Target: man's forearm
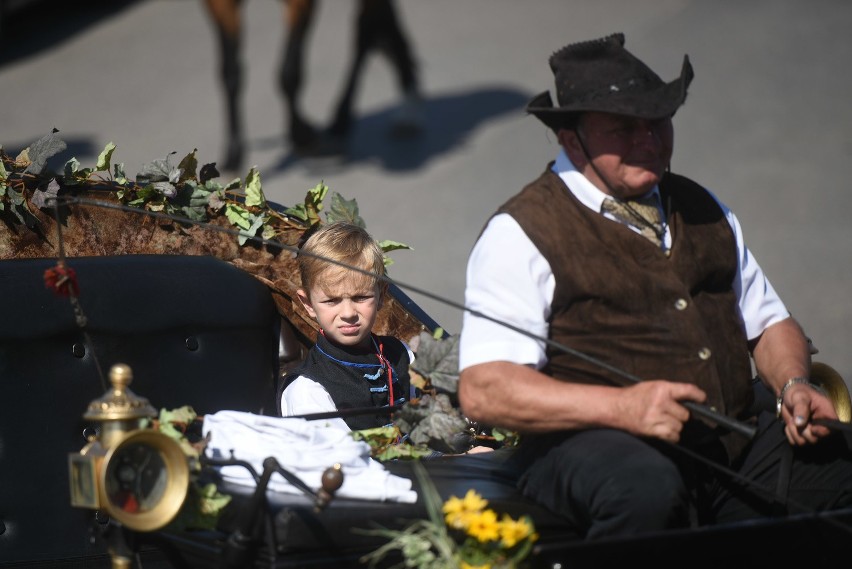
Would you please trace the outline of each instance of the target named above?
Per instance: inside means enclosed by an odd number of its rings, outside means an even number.
[[[610,393],[618,388],[572,384],[555,380],[529,367],[507,362],[493,362],[474,366],[461,372],[459,387],[460,404],[466,416],[475,421],[525,432],[546,432],[608,425],[610,421]]]
[[[753,356],[757,372],[760,377],[777,395],[786,383],[791,379],[797,377],[808,378],[810,373],[810,350],[807,339],[798,323],[790,317],[767,328],[759,338],[753,350]]]
[[[494,426],[500,426],[522,432],[548,432],[602,427],[619,429],[641,436],[651,436],[674,442],[678,440],[684,423],[689,417],[689,411],[679,403],[687,400],[702,403],[707,396],[696,386],[685,383],[656,380],[643,381],[628,387],[615,387],[572,383],[556,380],[531,368],[507,362],[492,362],[469,367],[461,372],[459,387],[459,396],[463,411],[470,419]]]

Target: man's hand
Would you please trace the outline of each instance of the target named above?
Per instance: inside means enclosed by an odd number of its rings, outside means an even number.
[[[706,394],[695,385],[661,380],[642,381],[635,385],[621,389],[617,409],[617,415],[620,419],[619,427],[636,435],[653,437],[672,442],[678,442],[685,422],[689,419],[690,412],[678,402],[687,400],[702,404],[706,399]]]
[[[838,419],[830,398],[803,383],[791,386],[784,394],[781,407],[781,417],[785,424],[785,433],[791,445],[799,446],[816,443],[821,438],[827,436],[831,432],[827,427],[813,424],[812,419],[820,418],[827,419]]]

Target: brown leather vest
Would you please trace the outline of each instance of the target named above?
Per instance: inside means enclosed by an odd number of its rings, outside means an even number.
[[[512,215],[551,266],[556,284],[549,326],[550,339],[643,379],[665,379],[695,383],[708,394],[707,405],[729,416],[739,418],[752,402],[751,367],[746,337],[732,284],[738,267],[735,237],[720,207],[705,189],[683,177],[667,173],[659,187],[673,240],[670,257],[644,237],[584,206],[569,192],[560,178],[549,169],[498,210]],[[576,356],[548,347],[548,364],[543,371],[560,380],[621,386],[626,382],[618,374]],[[683,440],[713,439],[725,433],[692,421]],[[737,435],[721,437],[730,458],[737,456],[746,442]]]

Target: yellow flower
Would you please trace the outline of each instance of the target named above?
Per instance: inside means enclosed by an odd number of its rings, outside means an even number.
[[[462,530],[466,530],[470,524],[472,517],[478,514],[475,512],[463,512],[448,513],[445,517],[445,521],[448,526],[454,529]]]
[[[501,541],[504,547],[509,548],[513,547],[519,542],[533,535],[533,528],[528,519],[524,517],[517,520],[512,519],[509,515],[504,514],[499,528]]]
[[[455,496],[451,496],[443,505],[443,511],[445,514],[454,513],[480,511],[488,505],[488,501],[484,499],[477,493],[473,489],[469,489],[464,498],[460,499]]]
[[[467,533],[481,542],[496,540],[499,538],[499,525],[496,513],[492,510],[485,510],[485,511],[471,515],[467,529]]]
[[[484,499],[472,489],[466,493],[465,498],[461,499],[455,496],[451,496],[444,504],[442,508],[447,525],[455,529],[464,529],[468,527],[471,514],[478,513],[488,505],[488,501]]]

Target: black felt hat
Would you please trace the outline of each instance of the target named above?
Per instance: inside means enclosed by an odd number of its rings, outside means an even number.
[[[647,119],[657,119],[672,115],[685,100],[688,87],[693,77],[693,73],[689,58],[685,55],[680,76],[667,84],[646,65],[624,48],[625,38],[623,33],[616,33],[600,39],[567,45],[552,55],[548,61],[554,74],[558,106],[554,106],[549,90],[531,99],[526,110],[554,130],[564,128],[584,112],[593,111],[617,114]]]

